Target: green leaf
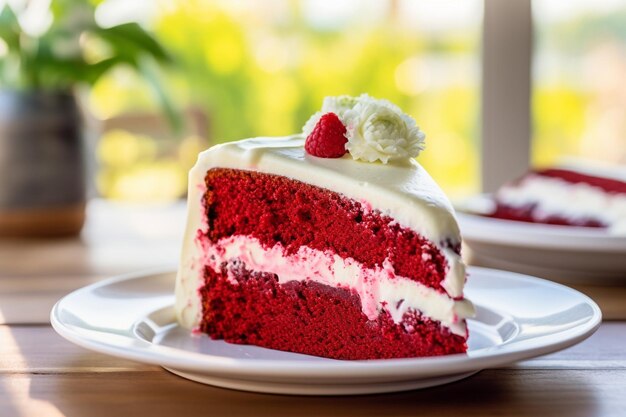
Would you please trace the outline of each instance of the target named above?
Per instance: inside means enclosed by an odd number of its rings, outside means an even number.
[[[82,75],[83,81],[91,85],[95,84],[105,73],[117,66],[124,63],[119,57],[111,57],[98,62],[93,64],[90,64],[86,66]]]
[[[158,64],[170,64],[173,60],[156,39],[136,23],[127,23],[106,28],[98,26],[94,16],[96,7],[102,0],[53,0],[49,8],[54,18],[51,26],[41,37],[32,37],[23,32],[13,9],[7,3],[0,7],[0,38],[7,44],[8,54],[0,60],[0,83],[16,88],[43,89],[68,89],[79,83],[93,85],[107,72],[120,65],[129,65],[144,76],[174,130],[179,131],[182,125],[182,118],[175,109],[164,89],[158,75]],[[110,47],[111,55],[95,64],[85,61],[84,52],[78,40],[85,33],[93,34],[98,37]]]
[[[2,38],[7,45],[9,52],[18,53],[20,48],[20,37],[21,29],[17,17],[11,7],[7,4],[5,4],[0,13],[0,38]]]
[[[182,131],[183,125],[182,117],[170,100],[168,95],[163,88],[163,83],[158,73],[158,68],[153,60],[142,58],[139,63],[139,70],[155,95],[158,102],[170,124],[174,133],[179,133]]]
[[[138,62],[142,55],[149,55],[158,62],[163,63],[169,63],[172,61],[169,55],[159,43],[155,39],[136,23],[127,23],[107,28],[98,28],[93,30],[93,33],[99,36],[110,44],[118,56],[125,57],[127,61],[133,61]]]
[[[51,89],[60,89],[69,88],[77,82],[85,81],[87,74],[85,70],[87,65],[81,58],[76,58],[72,59],[57,59],[48,61],[38,74],[39,78],[39,83],[41,87]]]
[[[83,0],[52,0],[50,6],[50,11],[52,12],[55,22],[62,22],[64,23],[58,26],[65,26],[66,22],[73,20],[76,21],[82,21],[86,19],[94,20],[95,5],[90,2]]]

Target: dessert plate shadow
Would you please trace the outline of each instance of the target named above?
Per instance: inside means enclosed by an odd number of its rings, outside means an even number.
[[[480,215],[491,202],[490,195],[478,195],[457,205],[457,217],[465,245],[469,248],[470,263],[488,267],[508,270],[542,277],[569,284],[624,284],[626,280],[626,235],[611,234],[604,229],[583,227],[540,224],[492,218]]]
[[[51,311],[51,323],[56,331],[71,342],[95,351],[150,364],[157,364],[182,377],[215,386],[255,392],[301,395],[341,395],[395,392],[435,386],[459,380],[486,368],[499,366],[559,350],[577,343],[591,335],[601,323],[601,313],[597,305],[585,295],[564,286],[540,279],[508,272],[471,267],[465,294],[477,305],[477,316],[469,322],[470,336],[468,353],[440,357],[359,361],[341,361],[250,346],[236,345],[210,339],[205,335],[193,334],[176,323],[173,307],[173,291],[175,272],[151,272],[113,278],[78,290],[61,299]]]

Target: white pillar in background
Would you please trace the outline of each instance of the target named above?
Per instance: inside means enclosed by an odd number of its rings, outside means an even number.
[[[491,192],[504,182],[520,175],[528,169],[530,156],[531,122],[530,104],[531,90],[532,26],[531,0],[484,0],[482,79],[482,110],[481,179],[483,192]]]

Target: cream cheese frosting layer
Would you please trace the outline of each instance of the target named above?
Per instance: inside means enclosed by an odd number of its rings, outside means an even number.
[[[520,207],[535,205],[535,214],[540,219],[545,219],[551,216],[559,216],[570,220],[585,219],[597,219],[608,225],[609,230],[623,226],[626,221],[626,195],[605,192],[602,188],[583,183],[571,183],[561,179],[531,174],[515,185],[502,187],[497,194],[498,201],[512,207]]]
[[[202,201],[205,190],[205,177],[208,170],[215,167],[246,170],[279,175],[333,191],[360,202],[366,206],[394,219],[399,225],[413,230],[436,245],[444,255],[448,264],[447,273],[442,285],[451,297],[461,297],[466,276],[465,266],[459,255],[448,248],[446,242],[460,243],[461,239],[451,203],[424,169],[414,160],[384,164],[355,161],[349,155],[335,159],[318,158],[304,153],[304,137],[298,135],[274,138],[255,138],[215,146],[201,153],[196,164],[189,173],[189,182],[187,223],[176,287],[176,310],[181,324],[189,328],[197,328],[201,319],[201,302],[197,290],[203,285],[202,260],[202,248],[196,239],[197,233],[206,234],[207,227]]]
[[[371,320],[376,320],[383,309],[389,312],[395,323],[401,323],[405,314],[411,310],[418,311],[423,315],[439,322],[453,333],[466,337],[466,325],[464,319],[473,314],[473,306],[466,300],[454,300],[434,289],[425,286],[413,280],[396,275],[390,261],[386,260],[381,267],[368,268],[351,258],[343,258],[328,251],[322,251],[303,246],[294,254],[286,255],[282,244],[277,244],[270,248],[265,248],[258,239],[250,236],[230,236],[213,243],[205,239],[204,256],[203,263],[219,273],[223,264],[234,261],[243,262],[248,270],[276,274],[280,284],[292,281],[313,281],[336,288],[347,289],[359,295],[362,311]],[[235,277],[229,276],[230,282],[234,285],[239,285]]]

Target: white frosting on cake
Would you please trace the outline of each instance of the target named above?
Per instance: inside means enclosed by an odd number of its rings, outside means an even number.
[[[413,230],[430,241],[441,250],[448,264],[447,273],[442,285],[451,297],[461,297],[466,275],[465,266],[459,255],[445,246],[446,241],[458,244],[461,240],[453,209],[447,198],[423,168],[414,160],[385,164],[354,161],[349,155],[335,159],[319,158],[305,154],[303,136],[297,135],[279,138],[255,138],[215,146],[199,155],[198,161],[189,174],[188,220],[176,285],[176,311],[181,324],[189,328],[198,327],[201,317],[201,302],[198,290],[203,284],[202,269],[206,260],[202,243],[196,239],[198,232],[205,233],[207,228],[202,200],[205,189],[204,180],[208,170],[216,167],[246,170],[279,175],[333,191],[360,202],[368,207],[394,219],[399,225]],[[445,294],[439,293],[443,296],[431,302],[449,306],[452,300]],[[471,314],[471,307],[465,307],[455,312],[461,320]],[[419,291],[411,296],[418,298],[423,298]],[[453,326],[452,331],[461,331]]]
[[[535,204],[534,213],[538,220],[543,220],[553,216],[559,216],[571,221],[587,219],[595,219],[607,225],[610,232],[619,232],[626,222],[626,195],[606,192],[602,188],[583,183],[571,183],[559,178],[548,177],[534,174],[530,174],[515,184],[503,186],[496,195],[498,201],[510,207],[523,207]]]

